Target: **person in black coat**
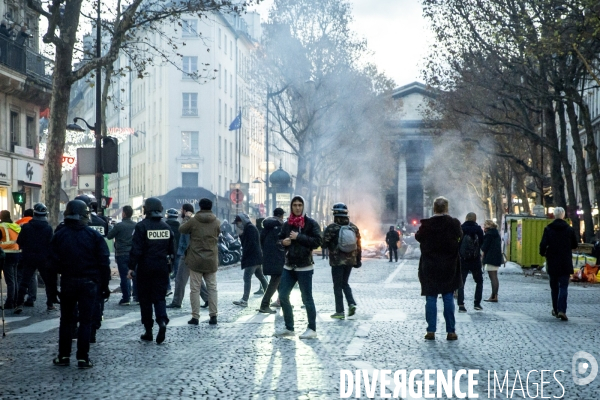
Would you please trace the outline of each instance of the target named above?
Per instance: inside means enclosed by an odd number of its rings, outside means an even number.
[[[495,222],[491,220],[486,220],[484,223],[484,239],[481,246],[482,256],[482,263],[490,278],[492,290],[492,293],[489,299],[485,300],[487,302],[498,302],[498,292],[499,288],[498,271],[499,267],[504,263],[501,245],[501,239]]]
[[[394,255],[396,263],[398,260],[398,244],[400,240],[400,234],[395,230],[394,226],[390,226],[389,230],[386,234],[386,242],[388,246],[389,252],[389,262],[392,262],[392,255]]]
[[[17,239],[17,243],[22,253],[21,261],[20,261],[23,273],[19,287],[16,304],[15,314],[21,313],[23,309],[24,299],[30,280],[38,268],[45,283],[47,311],[56,310],[54,303],[59,303],[56,297],[57,283],[56,276],[51,275],[47,264],[50,251],[50,244],[53,234],[52,228],[47,221],[47,208],[43,203],[38,203],[34,205],[32,220],[22,226],[21,230]]]
[[[179,213],[177,209],[171,208],[166,211],[166,216],[165,223],[170,226],[174,234],[175,246],[176,250],[178,248],[179,240],[181,235],[179,232],[180,222],[178,221]],[[180,256],[176,254],[174,260],[172,264],[172,271],[169,278],[167,288],[167,296],[170,296],[172,293],[172,289],[171,285],[170,280],[176,276]]]
[[[477,218],[475,213],[471,212],[466,215],[466,220],[461,226],[463,233],[463,238],[461,241],[461,248],[467,234],[471,239],[473,244],[477,244],[473,255],[461,254],[461,270],[463,286],[458,289],[458,294],[457,303],[459,307],[459,312],[467,312],[464,302],[464,286],[469,273],[470,272],[476,284],[474,300],[474,310],[482,310],[481,304],[483,287],[483,281],[482,266],[480,254],[480,248],[483,241],[483,231],[480,226],[475,222]]]
[[[572,250],[577,248],[577,239],[574,231],[564,219],[565,213],[564,209],[560,207],[556,207],[554,211],[555,220],[545,228],[539,247],[539,254],[546,258],[547,273],[549,274],[553,309],[551,314],[564,321],[568,320],[566,313],[567,307],[568,287],[570,275],[574,273],[572,258]]]
[[[277,313],[273,310],[269,306],[272,296],[278,288],[283,270],[283,266],[285,262],[285,256],[284,249],[279,242],[279,236],[283,223],[283,217],[285,213],[283,209],[278,207],[273,212],[273,216],[264,220],[262,224],[263,228],[260,235],[260,239],[263,255],[263,273],[270,276],[270,280],[262,300],[259,312],[266,313]]]
[[[431,218],[421,220],[421,225],[415,236],[421,247],[421,255],[419,263],[418,275],[421,286],[421,295],[426,297],[426,311],[427,329],[426,340],[435,340],[437,313],[437,298],[440,293],[443,299],[444,307],[444,317],[446,324],[447,340],[456,340],[453,292],[462,287],[462,280],[459,253],[459,244],[463,234],[460,222],[448,215],[448,200],[443,197],[439,197],[434,200],[433,209],[434,214]]]
[[[104,239],[99,233],[88,226],[90,212],[86,204],[79,200],[72,200],[66,204],[64,226],[51,238],[49,259],[51,275],[61,274],[61,289],[60,293],[61,313],[59,332],[59,348],[58,355],[52,362],[58,366],[69,366],[72,341],[72,325],[76,314],[75,309],[79,309],[79,328],[77,332],[77,359],[79,368],[91,368],[92,364],[88,357],[93,315],[97,293],[100,288],[102,298],[107,299],[110,295],[108,284],[110,277],[110,268],[109,249]]]
[[[292,213],[284,224],[279,235],[280,242],[285,248],[286,259],[279,287],[279,295],[285,323],[285,329],[274,334],[277,337],[285,337],[294,336],[294,321],[293,310],[289,299],[292,289],[297,282],[300,288],[302,300],[306,310],[308,321],[308,328],[300,337],[300,339],[311,339],[317,337],[316,326],[316,309],[312,293],[312,279],[314,268],[313,251],[321,245],[322,239],[320,226],[316,221],[305,214],[305,202],[303,197],[297,195],[292,198],[291,205]]]
[[[263,257],[258,230],[251,222],[247,214],[241,213],[235,217],[234,223],[241,240],[242,250],[241,267],[244,272],[244,292],[241,300],[232,303],[242,307],[247,307],[250,293],[252,276],[254,275],[259,279],[262,290],[257,293],[260,294],[267,288],[268,284],[262,270]]]
[[[169,321],[167,314],[165,297],[169,275],[169,260],[173,259],[176,251],[175,246],[174,234],[169,226],[162,219],[163,206],[160,200],[153,197],[146,199],[144,206],[145,219],[138,223],[135,227],[132,239],[132,245],[130,256],[128,277],[132,280],[134,272],[137,280],[138,293],[141,315],[141,321],[145,328],[145,332],[140,338],[145,341],[153,341],[153,335],[152,330],[154,322],[152,315],[152,308],[154,307],[155,320],[159,327],[159,331],[156,338],[156,343],[160,344],[165,340],[166,328]]]

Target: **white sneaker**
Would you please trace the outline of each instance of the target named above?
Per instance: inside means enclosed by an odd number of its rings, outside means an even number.
[[[284,330],[277,332],[272,336],[276,337],[290,337],[295,336],[295,332],[287,329],[284,329]]]
[[[317,338],[317,332],[312,330],[309,327],[303,334],[298,337],[301,339],[312,339]]]

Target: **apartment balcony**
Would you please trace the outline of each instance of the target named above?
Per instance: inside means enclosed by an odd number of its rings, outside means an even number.
[[[198,108],[183,108],[182,111],[182,116],[187,117],[197,117],[198,115]]]

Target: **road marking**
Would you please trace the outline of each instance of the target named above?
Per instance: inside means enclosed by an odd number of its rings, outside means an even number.
[[[237,319],[235,323],[257,324],[266,323],[275,323],[275,314],[270,314],[258,313],[251,315],[244,315]]]
[[[187,323],[191,318],[191,315],[188,315],[184,316],[171,319],[170,320],[168,326],[169,327],[171,327],[194,326]],[[208,314],[204,314],[200,316],[199,321],[200,322],[208,321],[210,319],[209,318]]]
[[[31,318],[28,316],[24,316],[20,317],[5,317],[4,319],[6,324],[7,323],[16,322],[28,319],[29,318]]]
[[[103,321],[100,329],[118,329],[124,326],[134,322],[138,322],[142,319],[139,312],[132,312],[124,315],[120,317],[115,318],[106,320]]]
[[[56,318],[54,319],[46,320],[24,327],[8,332],[10,334],[33,333],[43,333],[59,327],[60,323],[60,318]]]
[[[404,312],[397,310],[391,309],[393,310],[383,310],[377,313],[373,316],[372,321],[376,322],[391,321],[403,321],[407,320],[408,315]]]
[[[384,284],[388,284],[392,282],[395,277],[399,272],[404,265],[406,264],[407,260],[403,260],[389,277],[388,277],[384,283]]]

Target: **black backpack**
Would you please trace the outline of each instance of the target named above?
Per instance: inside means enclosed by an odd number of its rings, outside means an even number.
[[[472,260],[477,259],[480,255],[480,247],[478,237],[477,235],[466,234],[463,238],[460,246],[459,253],[462,259],[467,260]]]

